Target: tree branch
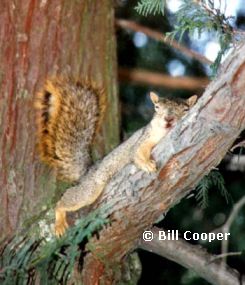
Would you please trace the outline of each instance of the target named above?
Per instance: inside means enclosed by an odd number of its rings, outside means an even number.
[[[175,48],[177,50],[178,50],[187,56],[194,59],[198,60],[198,61],[209,65],[214,63],[204,56],[198,53],[183,46],[176,41],[172,40],[168,37],[166,37],[163,33],[156,31],[153,30],[149,28],[138,24],[132,21],[125,20],[121,19],[117,19],[119,20],[116,20],[116,25],[121,28],[126,29],[128,29],[137,32],[141,32],[148,36],[149,37],[158,41],[160,41]]]
[[[111,284],[115,278],[113,274],[121,271],[115,270],[115,266],[119,266],[123,257],[137,246],[137,242],[144,230],[148,228],[165,212],[175,205],[193,189],[200,179],[219,163],[241,132],[245,127],[245,80],[245,44],[232,53],[226,61],[218,77],[210,83],[204,94],[190,111],[161,141],[155,148],[153,152],[153,157],[156,161],[158,168],[156,173],[149,174],[140,170],[134,165],[129,163],[132,159],[138,144],[143,135],[144,129],[139,130],[126,141],[110,153],[99,163],[93,166],[82,180],[79,185],[68,189],[64,194],[64,199],[72,203],[72,198],[82,203],[89,198],[94,196],[94,191],[99,187],[103,186],[101,195],[97,201],[82,211],[84,213],[100,208],[104,215],[110,218],[110,223],[101,230],[98,236],[91,238],[87,245],[88,252],[85,257],[83,271],[83,281],[85,285],[96,284],[100,281],[104,284]],[[127,165],[120,170],[115,165]],[[110,174],[112,168],[114,175]],[[121,277],[117,273],[117,278]]]
[[[214,256],[208,253],[202,248],[198,245],[192,245],[182,239],[176,240],[159,240],[158,236],[159,234],[159,229],[153,228],[151,231],[153,232],[154,236],[152,241],[144,241],[142,238],[139,243],[139,248],[152,252],[156,254],[164,257],[177,263],[188,269],[195,271],[198,275],[206,280],[212,284],[221,285],[241,285],[239,278],[239,274],[227,266],[223,268],[220,262],[214,262]],[[245,282],[241,283],[245,285]]]
[[[162,86],[167,88],[176,89],[180,89],[193,90],[204,89],[207,85],[209,81],[207,78],[201,78],[185,76],[174,77],[164,74],[138,69],[134,69],[120,68],[119,71],[119,77],[120,81],[131,81],[139,83],[145,85],[151,85]]]
[[[122,257],[136,246],[136,242],[146,228],[150,227],[159,216],[177,203],[193,189],[200,179],[219,163],[240,133],[245,127],[245,95],[245,44],[231,54],[225,63],[217,79],[210,83],[204,94],[193,108],[159,144],[152,153],[157,163],[159,171],[155,174],[149,174],[138,170],[135,166],[130,164],[117,172],[103,191],[99,199],[87,210],[90,211],[99,207],[109,206],[105,214],[110,216],[111,224],[100,232],[100,237],[91,239],[88,246],[93,249],[92,253],[87,254],[84,265],[83,276],[84,284],[92,284],[99,280],[90,276],[98,276],[96,269],[99,263],[104,264],[106,272],[102,270],[100,278],[105,282],[111,279],[109,268],[114,268],[116,263],[120,264]],[[120,149],[127,148],[127,141],[107,156],[97,168],[96,171],[106,174],[106,167],[117,160],[120,154]],[[134,140],[135,145],[142,135],[142,129],[133,135],[129,140]],[[93,191],[96,175],[90,177],[90,182],[85,185]],[[127,155],[132,158],[132,151],[128,150]]]

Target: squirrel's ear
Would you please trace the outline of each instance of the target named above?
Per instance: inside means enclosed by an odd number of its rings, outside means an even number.
[[[151,99],[151,100],[153,103],[154,104],[158,103],[159,101],[159,97],[156,93],[152,92],[150,92],[150,95],[149,95]]]
[[[186,100],[186,104],[187,103],[189,107],[192,107],[196,102],[198,98],[197,95],[194,95],[192,96]]]

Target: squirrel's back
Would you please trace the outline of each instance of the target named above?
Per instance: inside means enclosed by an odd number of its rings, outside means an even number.
[[[105,95],[103,91],[97,88],[89,81],[80,82],[66,78],[60,77],[47,80],[42,90],[36,95],[35,106],[37,110],[38,146],[40,155],[42,160],[51,166],[57,169],[58,178],[68,181],[77,181],[87,170],[90,163],[90,147],[99,127],[100,127],[105,108]]]

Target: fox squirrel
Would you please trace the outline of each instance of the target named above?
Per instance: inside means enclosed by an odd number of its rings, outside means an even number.
[[[151,159],[151,152],[154,147],[167,133],[175,124],[196,102],[197,96],[195,95],[186,100],[182,100],[178,102],[163,98],[159,98],[154,92],[150,92],[150,97],[155,109],[154,115],[150,123],[143,129],[141,137],[134,139],[133,136],[117,148],[111,152],[111,156],[105,157],[101,163],[101,169],[97,170],[103,173],[103,177],[100,175],[88,176],[88,171],[91,165],[90,149],[94,138],[100,127],[105,110],[106,102],[106,97],[105,92],[97,88],[88,81],[82,82],[77,82],[68,78],[59,77],[47,80],[42,90],[36,95],[35,105],[37,112],[37,122],[38,146],[41,159],[52,167],[56,169],[58,179],[62,179],[71,182],[77,182],[77,185],[68,189],[56,206],[55,211],[56,217],[55,228],[55,232],[57,236],[63,235],[68,225],[66,221],[66,212],[71,211],[75,211],[83,207],[91,204],[98,198],[105,187],[114,174],[121,168],[130,162],[134,162],[137,167],[147,172],[155,172],[157,169],[155,161]],[[95,180],[93,186],[91,186],[92,180]],[[114,158],[110,161],[110,157]]]

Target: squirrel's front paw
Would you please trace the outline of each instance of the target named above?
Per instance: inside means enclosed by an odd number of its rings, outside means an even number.
[[[144,165],[143,164],[141,168],[145,171],[148,172],[156,172],[157,170],[156,162],[154,160],[151,160],[147,161]]]

